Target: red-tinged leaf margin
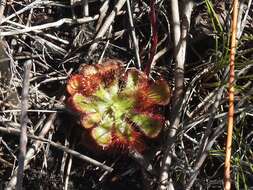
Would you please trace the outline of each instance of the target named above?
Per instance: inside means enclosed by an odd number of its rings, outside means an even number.
[[[142,134],[134,129],[133,124],[127,121],[125,121],[128,127],[127,128],[127,129],[129,133],[127,139],[126,136],[124,134],[117,132],[116,127],[113,133],[113,138],[112,147],[120,150],[121,151],[132,149],[139,150],[137,151],[142,152],[145,150],[145,146],[143,141],[142,140]]]
[[[77,75],[72,75],[68,81],[67,84],[67,91],[70,95],[74,95],[74,94],[79,92],[80,91],[82,87],[81,88],[82,84],[81,86],[83,78],[84,77],[80,74],[75,74]]]
[[[123,93],[126,92],[128,94],[130,94],[136,91],[138,91],[139,88],[140,90],[142,86],[147,84],[149,80],[146,74],[138,69],[132,68],[128,70],[127,71],[124,76],[123,81],[125,83],[123,91]]]
[[[98,74],[99,70],[98,72],[98,67],[95,65],[89,65],[85,64],[84,66],[83,64],[79,70],[79,73],[84,76],[89,76]]]
[[[92,100],[88,97],[82,96],[84,95],[80,93],[76,93],[68,99],[68,106],[69,104],[71,108],[75,111],[80,113],[84,113],[86,114],[95,112],[96,110],[91,107],[93,105],[91,104],[90,104]]]
[[[163,106],[167,105],[169,103],[171,95],[171,91],[169,86],[165,80],[161,79],[160,79],[156,81],[155,82],[150,80],[148,81],[150,82],[140,86],[140,87],[137,91],[136,95],[137,99],[137,104],[136,108],[143,111],[151,109],[151,110],[158,106],[158,105]]]

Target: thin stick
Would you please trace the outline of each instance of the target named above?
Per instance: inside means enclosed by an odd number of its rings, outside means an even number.
[[[208,155],[208,151],[206,150],[210,150],[210,149],[206,147],[209,146],[210,142],[211,135],[212,130],[211,128],[215,118],[215,114],[219,105],[224,91],[224,87],[220,87],[219,91],[217,93],[215,100],[215,102],[212,107],[210,112],[211,112],[210,116],[208,119],[207,129],[206,130],[203,139],[205,139],[201,142],[198,154],[197,154],[198,156],[195,163],[194,168],[193,166],[194,175],[191,175],[190,179],[187,182],[185,186],[185,188],[186,190],[190,190],[196,179],[200,169],[205,160]],[[214,140],[213,142],[211,145],[214,143]],[[209,147],[211,148],[213,146]]]
[[[96,32],[98,31],[102,24],[102,22],[106,16],[107,12],[109,8],[109,0],[105,0],[103,4],[99,10],[99,18],[96,25]]]
[[[243,32],[246,25],[250,9],[252,5],[252,0],[249,0],[248,3],[247,8],[245,12],[243,20],[241,21],[241,25],[239,25],[239,27],[237,26],[238,29],[237,34],[237,36],[238,40],[241,36]],[[244,2],[239,2],[242,3]]]
[[[113,22],[115,18],[115,17],[119,12],[124,5],[126,1],[127,0],[119,0],[115,6],[113,10],[107,18],[106,20],[99,30],[94,40],[96,42],[94,43],[90,46],[89,53],[90,56],[96,48],[97,48],[98,44],[97,40],[102,38],[106,32]]]
[[[234,86],[235,76],[234,71],[235,63],[236,43],[237,24],[238,12],[238,0],[234,0],[233,3],[233,9],[232,32],[231,41],[230,62],[230,66],[229,87],[229,100],[228,121],[227,137],[226,148],[225,164],[224,173],[224,189],[226,190],[230,190],[231,188],[231,184],[230,167],[231,163],[230,162],[231,158],[232,140],[233,126],[234,120],[233,115],[234,117]]]
[[[57,21],[40,25],[35,26],[27,27],[23,29],[16,29],[12,31],[5,32],[1,32],[0,37],[6,36],[15,35],[21,34],[29,32],[38,32],[40,30],[46,29],[54,27],[58,28],[64,24],[82,24],[88,22],[93,21],[97,19],[98,19],[99,15],[96,15],[92,17],[84,17],[76,20],[67,18],[63,18]]]
[[[182,12],[183,17],[182,18],[182,23],[180,23],[180,18],[178,0],[173,0],[169,3],[171,3],[174,39],[173,40],[174,42],[176,66],[175,71],[175,85],[174,100],[172,104],[172,111],[171,116],[172,118],[170,128],[168,134],[165,150],[164,157],[162,163],[160,174],[160,184],[158,188],[160,190],[173,190],[174,186],[171,178],[170,177],[169,169],[172,163],[172,158],[173,152],[175,148],[175,141],[177,133],[180,123],[181,115],[184,103],[184,68],[186,47],[186,43],[189,27],[190,29],[190,21],[192,10],[193,12],[194,1],[190,0],[183,0],[184,8]],[[182,30],[180,27],[181,24]]]
[[[0,3],[0,23],[3,17],[4,10],[6,5],[6,0],[1,0]]]
[[[28,118],[27,113],[28,108],[29,90],[29,77],[32,64],[32,62],[31,60],[27,60],[24,64],[24,71],[25,71],[24,75],[23,84],[22,96],[21,105],[21,125],[20,144],[20,149],[18,165],[18,171],[16,189],[18,190],[22,190],[23,178],[24,166],[24,162],[27,149],[27,122]]]
[[[180,35],[181,37],[180,20],[179,9],[178,0],[171,0],[171,11],[172,15],[173,33],[174,54],[176,62],[175,79],[175,89],[173,105],[173,118],[175,118],[170,127],[169,133],[167,139],[171,139],[175,138],[177,130],[179,125],[180,119],[180,113],[182,112],[179,112],[180,107],[178,106],[182,105],[182,102],[178,101],[182,99],[183,87],[183,81],[182,81],[184,77],[183,73],[184,69],[184,62],[182,63],[183,60],[180,59],[179,52],[178,50],[180,45]],[[168,142],[166,142],[166,149],[162,163],[162,165],[160,175],[160,181],[159,190],[174,190],[174,186],[172,181],[170,178],[169,168],[172,162],[172,153],[174,148],[174,144],[173,142],[168,140]]]
[[[34,158],[35,154],[38,153],[42,145],[42,142],[38,140],[34,142],[27,152],[25,159],[25,164],[24,162],[25,168],[25,169],[28,168],[28,165],[30,161]],[[48,118],[44,126],[40,132],[39,135],[39,137],[43,138],[47,133],[48,135],[49,130],[52,129],[52,125],[56,117],[56,113],[52,113]],[[11,177],[9,182],[6,187],[5,190],[10,190],[14,189],[15,186],[17,182],[17,168],[16,168],[13,173]],[[63,96],[60,98],[60,102],[63,102],[65,98],[65,96]]]
[[[46,5],[52,3],[52,1],[41,0],[37,0],[33,2],[28,5],[27,5],[22,9],[21,9],[18,11],[5,18],[0,21],[0,24],[2,24],[8,20],[9,20],[28,10],[32,8],[38,7],[40,5]]]
[[[84,11],[83,9],[84,16],[89,16],[89,3],[88,5],[89,1],[88,0],[84,0]]]
[[[45,36],[49,38],[60,42],[66,45],[67,45],[70,43],[66,40],[62,39],[57,36],[57,37],[53,35],[49,34],[46,33],[40,30],[36,30],[33,32],[37,33],[41,33]],[[6,23],[16,26],[23,28],[29,28],[29,27],[22,24],[11,21],[6,21]]]
[[[138,69],[141,69],[141,64],[139,52],[139,47],[138,42],[135,31],[135,27],[134,26],[132,13],[131,8],[130,0],[127,0],[127,9],[129,18],[129,22],[131,30],[132,38],[135,49],[136,60],[137,62]]]
[[[73,159],[71,154],[69,157],[69,159],[67,167],[66,175],[65,179],[64,190],[68,190],[68,186],[69,182],[70,172],[72,167]],[[74,141],[72,148],[73,150],[75,147],[75,143]]]
[[[113,168],[110,167],[94,159],[79,153],[79,152],[76,151],[68,148],[67,147],[54,142],[47,139],[43,137],[33,135],[29,134],[28,137],[35,140],[41,144],[44,142],[48,143],[52,146],[60,150],[64,151],[77,158],[87,162],[94,165],[106,171],[111,172],[113,171]],[[19,129],[12,128],[8,128],[0,126],[0,131],[5,133],[17,135],[21,134]]]

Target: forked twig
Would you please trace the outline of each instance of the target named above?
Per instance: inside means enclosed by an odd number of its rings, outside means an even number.
[[[228,88],[229,94],[229,100],[228,121],[227,135],[226,150],[225,160],[224,177],[224,189],[226,190],[230,190],[231,188],[231,181],[230,168],[231,162],[230,164],[231,159],[232,141],[233,128],[234,120],[234,87],[235,75],[234,71],[235,65],[236,43],[237,26],[238,10],[238,0],[234,0],[233,3],[233,8],[232,29],[231,41],[230,60],[230,64],[229,85],[229,90]]]

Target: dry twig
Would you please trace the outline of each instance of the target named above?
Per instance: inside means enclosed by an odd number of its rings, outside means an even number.
[[[31,60],[27,60],[24,64],[24,69],[23,88],[22,92],[21,109],[21,124],[20,143],[20,150],[18,164],[18,169],[17,180],[16,189],[18,190],[22,190],[23,178],[24,167],[24,163],[27,147],[27,126],[28,118],[27,114],[29,95],[29,79],[32,62]]]
[[[35,26],[27,27],[23,29],[18,30],[16,29],[13,31],[3,32],[2,31],[0,35],[1,37],[5,36],[9,36],[21,34],[29,32],[40,32],[40,30],[45,29],[51,28],[54,27],[59,27],[63,25],[64,24],[77,24],[75,23],[81,24],[95,20],[100,16],[96,15],[92,17],[86,17],[74,20],[72,19],[67,18],[63,18],[57,21],[50,23],[48,23],[40,25]]]
[[[175,147],[174,143],[176,136],[177,131],[179,127],[183,102],[184,90],[183,92],[184,82],[184,65],[185,61],[186,41],[187,36],[190,25],[190,19],[194,4],[192,0],[185,0],[184,4],[185,3],[183,15],[182,29],[180,28],[181,24],[180,25],[179,6],[177,0],[172,0],[171,3],[174,40],[175,56],[176,63],[175,74],[175,82],[174,101],[173,101],[171,118],[173,118],[170,127],[169,132],[165,146],[165,152],[161,169],[160,178],[160,184],[159,189],[162,190],[168,189],[173,190],[174,186],[171,179],[170,180],[169,168],[171,164],[173,151]]]
[[[42,144],[41,141],[37,141],[39,140],[35,141],[31,147],[27,152],[26,157],[25,155],[24,169],[28,168],[26,167],[34,156],[40,149]],[[51,128],[54,121],[56,117],[56,113],[52,113],[49,117],[47,121],[44,126],[39,135],[40,138],[44,138]],[[6,190],[9,190],[14,189],[15,186],[17,182],[17,169],[19,168],[16,168],[6,188]],[[63,96],[60,101],[62,102],[65,98],[64,96]]]
[[[101,39],[104,35],[113,22],[115,17],[119,12],[124,5],[126,1],[127,0],[119,0],[115,6],[113,10],[110,14],[106,19],[104,23],[99,30],[94,40],[95,41],[91,46],[89,50],[89,55],[91,55],[95,49],[96,49],[98,44],[97,40]]]
[[[133,19],[131,8],[130,0],[126,0],[127,4],[127,8],[129,19],[129,20],[131,31],[133,43],[135,50],[135,54],[138,68],[141,69],[141,64],[139,52],[139,47],[138,42],[135,31]]]
[[[6,0],[1,0],[0,3],[0,23],[2,20],[4,11],[6,4]]]
[[[43,137],[33,135],[29,134],[28,137],[32,139],[37,140],[36,142],[39,142],[41,145],[43,141],[58,149],[68,153],[75,157],[90,163],[100,168],[109,172],[112,172],[113,170],[114,169],[102,163],[87,156],[83,155],[76,151],[68,148],[64,146],[49,140]],[[8,128],[2,127],[0,125],[0,131],[6,133],[17,135],[21,134],[20,133],[20,130],[12,128]],[[28,160],[26,160],[24,161],[28,162]],[[14,188],[12,187],[14,186],[10,187],[8,188]],[[31,154],[28,155],[31,156]],[[28,164],[27,162],[26,164]]]
[[[231,162],[230,164],[231,159],[232,143],[232,139],[234,120],[234,87],[235,75],[234,71],[235,65],[236,42],[237,27],[238,7],[238,0],[234,0],[233,3],[233,8],[232,29],[231,43],[230,58],[230,65],[229,86],[229,90],[228,88],[229,94],[229,101],[228,122],[227,135],[226,150],[224,176],[224,189],[226,190],[230,190],[231,188],[231,181],[230,168]]]

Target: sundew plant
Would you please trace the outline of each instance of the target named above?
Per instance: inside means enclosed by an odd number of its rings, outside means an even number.
[[[98,146],[104,149],[117,146],[122,148],[133,149],[140,151],[144,150],[145,146],[142,137],[151,138],[156,138],[164,125],[165,119],[159,112],[161,106],[168,104],[170,97],[170,89],[166,81],[161,78],[155,81],[150,79],[145,73],[134,68],[128,69],[126,72],[120,60],[108,60],[101,64],[91,65],[85,65],[80,69],[79,73],[72,76],[68,81],[67,90],[70,95],[68,103],[72,109],[80,114],[80,123],[89,133],[91,137]]]

